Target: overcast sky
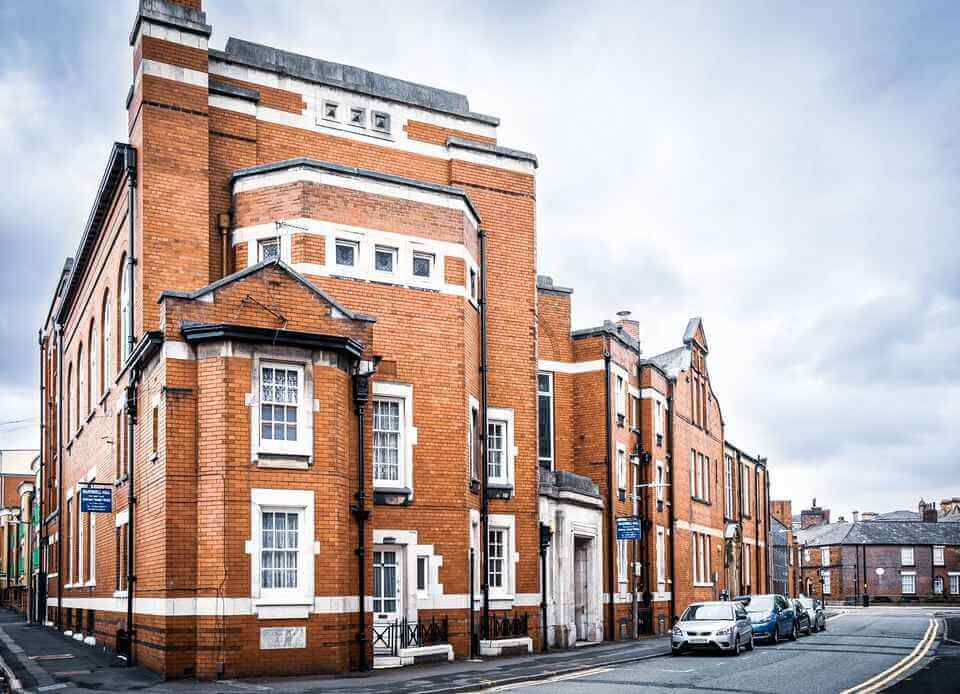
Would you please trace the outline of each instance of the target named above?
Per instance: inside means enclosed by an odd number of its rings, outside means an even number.
[[[727,439],[769,458],[774,496],[792,498],[796,512],[815,496],[835,513],[916,507],[918,499],[960,495],[960,223],[957,115],[960,111],[960,56],[955,48],[960,5],[911,2],[504,3],[340,3],[206,0],[212,47],[221,48],[231,35],[466,93],[473,110],[501,116],[500,144],[537,153],[539,270],[574,288],[574,327],[587,327],[628,308],[640,322],[644,351],[650,355],[679,345],[688,316],[703,315],[711,352],[708,363],[726,422]],[[37,338],[63,258],[75,252],[111,142],[127,138],[124,102],[130,82],[133,0],[89,3],[21,1],[0,4],[0,178],[0,235],[4,249],[0,279],[0,422],[37,417]],[[0,448],[37,445],[36,421],[0,425]]]

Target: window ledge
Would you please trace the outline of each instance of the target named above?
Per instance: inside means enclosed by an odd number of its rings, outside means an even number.
[[[300,597],[289,601],[285,601],[278,599],[268,599],[255,602],[255,610],[258,619],[304,619],[308,618],[312,607],[312,601],[305,601],[305,598]]]
[[[84,586],[89,587],[95,587],[96,585],[96,581],[94,580],[88,580],[84,585]]]
[[[713,587],[715,583],[711,582],[700,582],[694,581],[693,585],[695,586],[693,587]]]
[[[513,496],[514,486],[512,483],[496,482],[487,482],[487,499],[508,499]]]
[[[288,469],[297,469],[304,470],[310,468],[311,460],[309,454],[289,453],[282,453],[263,451],[259,451],[254,462],[258,467],[265,468]]]
[[[410,488],[402,487],[394,487],[374,486],[374,505],[405,506],[411,504],[412,491]]]

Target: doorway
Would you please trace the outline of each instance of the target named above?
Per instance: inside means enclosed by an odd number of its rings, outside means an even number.
[[[591,538],[574,537],[574,618],[577,641],[584,641],[588,639],[589,626],[587,622],[588,618],[588,608]]]
[[[394,545],[375,545],[373,553],[373,588],[372,595],[373,609],[374,653],[394,652],[403,610],[403,574],[402,547]]]

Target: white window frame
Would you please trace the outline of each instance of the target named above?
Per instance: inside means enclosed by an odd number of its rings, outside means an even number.
[[[824,595],[828,595],[832,593],[831,576],[831,570],[825,570],[821,573],[823,580],[823,588],[822,590]]]
[[[431,571],[430,562],[430,556],[421,554],[416,557],[416,569],[415,583],[418,597],[426,597],[429,593],[431,583],[430,576]],[[423,577],[423,585],[422,588],[420,582],[421,574],[421,569]]]
[[[410,258],[410,275],[413,283],[433,284],[436,270],[436,258],[435,254],[425,251],[413,249]],[[417,259],[423,259],[427,261],[428,265],[428,274],[425,276],[415,274],[414,267]]]
[[[628,592],[629,578],[628,572],[629,558],[629,540],[621,539],[617,539],[617,565],[618,587],[618,593],[623,594]]]
[[[626,416],[626,377],[618,373],[616,376],[615,386],[616,404],[616,413],[619,419]]]
[[[414,426],[414,415],[413,386],[409,384],[379,381],[372,381],[372,399],[402,400],[401,413],[401,460],[399,480],[395,481],[373,480],[374,490],[399,491],[408,491],[412,497],[414,486],[413,468],[414,462],[413,450],[417,442],[417,430]],[[371,417],[373,408],[371,404]]]
[[[942,576],[935,576],[933,579],[933,594],[938,595],[944,595],[944,582]]]
[[[538,448],[538,463],[543,467],[545,462],[549,462],[548,469],[553,470],[555,461],[555,424],[554,403],[555,391],[554,387],[555,381],[553,372],[543,371],[539,371],[537,375],[538,438],[537,442]],[[549,399],[550,407],[549,417],[550,421],[550,435],[549,439],[550,449],[549,456],[545,457],[539,455],[539,402],[541,397],[546,397]],[[542,390],[540,387],[540,379],[541,375],[547,377],[548,383],[548,390]]]
[[[916,595],[916,571],[901,571],[901,594],[906,595]],[[909,591],[907,588],[907,584],[909,581]]]
[[[949,572],[948,574],[950,595],[960,595],[960,572]]]
[[[904,546],[900,548],[901,560],[901,566],[915,566],[915,556],[914,547],[910,546]]]
[[[656,460],[656,478],[655,497],[657,502],[665,502],[665,487],[663,486],[665,483],[665,469],[664,462],[660,460]]]
[[[725,454],[724,457],[724,488],[725,514],[727,518],[733,519],[734,515],[733,486],[734,488],[733,477],[733,457]]]
[[[616,467],[618,487],[619,490],[625,492],[628,486],[626,456],[626,448],[621,444],[617,444],[616,457]]]
[[[488,530],[504,530],[506,535],[504,565],[505,578],[503,586],[497,587],[489,586],[489,592],[491,599],[511,601],[515,599],[516,585],[516,566],[519,556],[516,550],[516,540],[515,519],[514,515],[498,514],[490,514],[488,522]],[[489,572],[489,565],[483,569]],[[477,552],[478,560],[481,552]]]
[[[466,423],[467,433],[467,452],[468,474],[471,481],[479,481],[480,477],[480,471],[478,463],[479,447],[480,408],[478,400],[472,395],[468,397],[467,419]]]
[[[378,244],[372,244],[371,255],[371,271],[373,276],[390,277],[395,277],[398,273],[400,256],[399,247],[376,243]],[[388,271],[378,269],[376,262],[377,253],[389,253],[392,257],[392,270]]]
[[[357,271],[360,263],[360,241],[356,239],[351,239],[335,237],[333,245],[333,251],[332,266],[335,268],[349,268],[351,272]],[[340,245],[352,247],[353,253],[353,264],[342,264],[338,262],[337,249]]]
[[[375,397],[371,405],[371,415],[373,422],[373,454],[372,461],[374,485],[392,488],[403,488],[405,480],[405,403],[402,398],[384,397]],[[381,430],[390,433],[395,433],[397,437],[396,455],[397,479],[378,476],[378,470],[381,466],[377,460],[377,412],[378,406],[389,406],[396,405],[397,413],[397,428],[395,432],[391,430]]]
[[[655,434],[661,438],[664,434],[664,412],[665,408],[663,404],[659,399],[655,399],[654,403],[655,409]]]
[[[506,433],[504,442],[505,452],[505,476],[498,478],[489,478],[488,481],[513,487],[515,483],[515,461],[517,453],[514,410],[510,408],[488,407],[488,428],[490,423],[497,422],[505,424]]]
[[[742,469],[743,473],[741,482],[742,492],[742,502],[741,515],[748,517],[752,515],[750,511],[750,485],[751,469],[749,465],[743,464]]]
[[[933,566],[945,566],[945,545],[935,545],[933,548]]]
[[[661,526],[657,526],[656,545],[656,569],[657,581],[659,589],[658,592],[663,592],[661,586],[666,583],[666,570],[665,559],[666,555],[665,548],[665,529]]]
[[[830,551],[829,547],[822,547],[821,550],[821,566],[826,566],[830,564]]]
[[[280,235],[270,236],[257,239],[256,243],[257,257],[257,263],[262,262],[267,259],[264,255],[264,246],[268,244],[276,244],[276,254],[275,259],[282,259],[283,255],[283,245]]]
[[[314,556],[316,552],[314,541],[314,492],[310,490],[297,490],[253,488],[251,492],[251,538],[246,544],[246,550],[251,556],[251,594],[254,606],[313,606],[315,592],[314,573]],[[261,587],[262,511],[274,511],[298,514],[298,546],[297,587],[293,589],[266,589]]]
[[[497,484],[509,484],[508,461],[508,423],[504,420],[489,418],[487,426],[487,469],[488,481]],[[500,474],[494,474],[492,457],[495,452],[500,454],[499,470]],[[493,442],[499,439],[499,447],[495,446]]]
[[[743,575],[745,584],[752,584],[751,578],[750,559],[750,550],[749,545],[743,543],[743,551],[742,555],[743,561]]]
[[[313,393],[312,360],[288,359],[266,355],[257,355],[254,359],[253,397],[251,398],[252,414],[251,418],[255,457],[259,461],[261,456],[302,456],[312,460],[313,448]],[[264,368],[295,370],[298,375],[297,436],[295,441],[263,439],[261,428],[262,379]]]

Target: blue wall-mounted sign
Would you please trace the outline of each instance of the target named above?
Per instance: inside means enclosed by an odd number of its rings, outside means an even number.
[[[616,521],[616,536],[618,540],[638,540],[642,538],[641,529],[641,523],[639,518],[618,518]]]
[[[81,487],[79,492],[80,496],[80,511],[83,513],[108,513],[113,512],[113,489],[109,487],[92,487]]]

